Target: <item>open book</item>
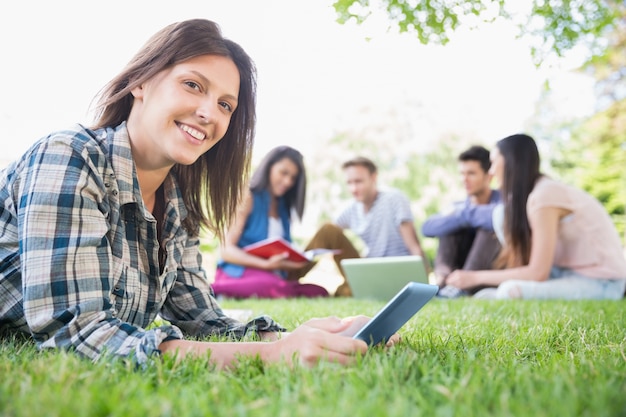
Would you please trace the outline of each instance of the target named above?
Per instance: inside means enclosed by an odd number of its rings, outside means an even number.
[[[269,258],[275,255],[283,253],[289,253],[288,259],[297,262],[307,262],[312,260],[317,256],[328,253],[336,254],[340,253],[340,250],[318,248],[309,250],[303,252],[296,248],[290,243],[284,239],[279,237],[268,238],[252,244],[243,247],[243,250],[253,255],[265,258]]]

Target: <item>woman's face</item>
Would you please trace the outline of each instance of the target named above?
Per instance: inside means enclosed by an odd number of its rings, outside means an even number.
[[[282,158],[271,166],[269,173],[269,181],[271,194],[276,197],[281,197],[294,186],[299,174],[298,166],[289,158]]]
[[[202,55],[188,60],[162,71],[146,82],[132,90],[134,101],[128,121],[128,128],[136,163],[146,169],[168,168],[177,163],[185,165],[191,164],[220,141],[227,131],[231,117],[237,106],[240,82],[238,69],[230,58],[213,55]]]
[[[494,146],[494,149],[490,153],[491,166],[489,170],[489,175],[490,173],[495,180],[501,187],[503,178],[505,161],[498,148]]]

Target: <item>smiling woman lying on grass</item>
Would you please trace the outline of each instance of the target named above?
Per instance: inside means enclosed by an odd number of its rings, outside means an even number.
[[[99,119],[91,129],[80,125],[50,135],[38,141],[23,156],[0,173],[0,330],[29,333],[40,348],[63,348],[95,360],[106,354],[131,358],[143,364],[153,355],[168,352],[182,355],[210,355],[215,365],[228,367],[239,355],[256,356],[269,362],[298,360],[307,365],[326,360],[348,365],[368,349],[364,342],[350,338],[367,318],[347,319],[330,318],[309,320],[289,334],[269,317],[261,316],[245,324],[226,316],[217,304],[201,265],[198,234],[202,225],[221,235],[236,209],[249,168],[255,121],[255,68],[249,57],[237,44],[223,37],[216,23],[199,19],[172,24],[154,35],[119,75],[110,82],[99,99]],[[237,340],[254,334],[269,342],[215,343],[183,340],[183,334],[194,336],[228,335]],[[146,330],[159,314],[172,324]]]

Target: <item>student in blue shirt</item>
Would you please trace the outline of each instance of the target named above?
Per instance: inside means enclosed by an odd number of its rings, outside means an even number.
[[[198,235],[202,226],[222,237],[224,228],[231,223],[247,176],[255,126],[255,69],[252,61],[239,45],[223,37],[218,26],[209,20],[194,19],[169,25],[156,33],[100,95],[98,117],[93,127],[78,125],[66,130],[55,132],[39,140],[19,159],[0,172],[0,332],[21,332],[32,336],[39,348],[67,349],[94,361],[106,356],[129,358],[143,365],[160,354],[207,355],[218,368],[233,365],[239,356],[256,356],[265,361],[313,365],[322,360],[351,365],[368,348],[364,342],[350,338],[368,318],[362,316],[341,320],[336,318],[312,319],[290,333],[266,315],[243,324],[225,315],[216,302],[201,263]],[[261,340],[235,343],[184,340],[183,335],[198,337],[227,334],[235,340],[257,335]],[[158,314],[167,324],[151,326]]]
[[[301,219],[305,209],[306,189],[306,172],[303,155],[296,149],[285,145],[281,145],[270,150],[261,161],[251,178],[249,188],[245,194],[235,219],[226,234],[212,287],[217,296],[237,298],[267,298],[312,297],[329,296],[328,291],[324,287],[311,283],[302,283],[298,280],[313,268],[315,262],[298,262],[287,259],[287,253],[277,254],[268,258],[254,255],[245,251],[243,247],[271,238],[281,238],[288,242],[292,242],[292,221]],[[346,237],[338,257],[345,256],[346,252],[355,251],[354,257],[359,256]],[[337,234],[323,232],[318,234],[317,239],[332,239],[339,240]],[[314,239],[306,249],[313,249]]]
[[[447,276],[456,269],[467,270],[477,270],[492,269],[492,265],[502,248],[495,234],[492,221],[493,210],[500,201],[500,191],[491,188],[492,177],[489,173],[490,164],[490,152],[482,146],[473,146],[460,154],[458,158],[459,171],[467,194],[466,199],[453,205],[449,210],[429,217],[422,225],[422,235],[429,237],[437,237],[439,241],[434,270],[440,290],[439,296],[452,297],[468,294],[453,287],[446,287]],[[469,293],[474,293],[477,289],[470,289]]]

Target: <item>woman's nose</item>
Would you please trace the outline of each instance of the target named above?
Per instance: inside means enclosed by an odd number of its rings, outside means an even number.
[[[213,121],[218,110],[218,103],[208,98],[207,99],[201,100],[196,110],[197,116],[205,123],[209,123]]]
[[[283,183],[285,187],[289,187],[289,188],[293,186],[294,184],[294,180],[292,178],[288,177],[287,177],[283,179]]]

